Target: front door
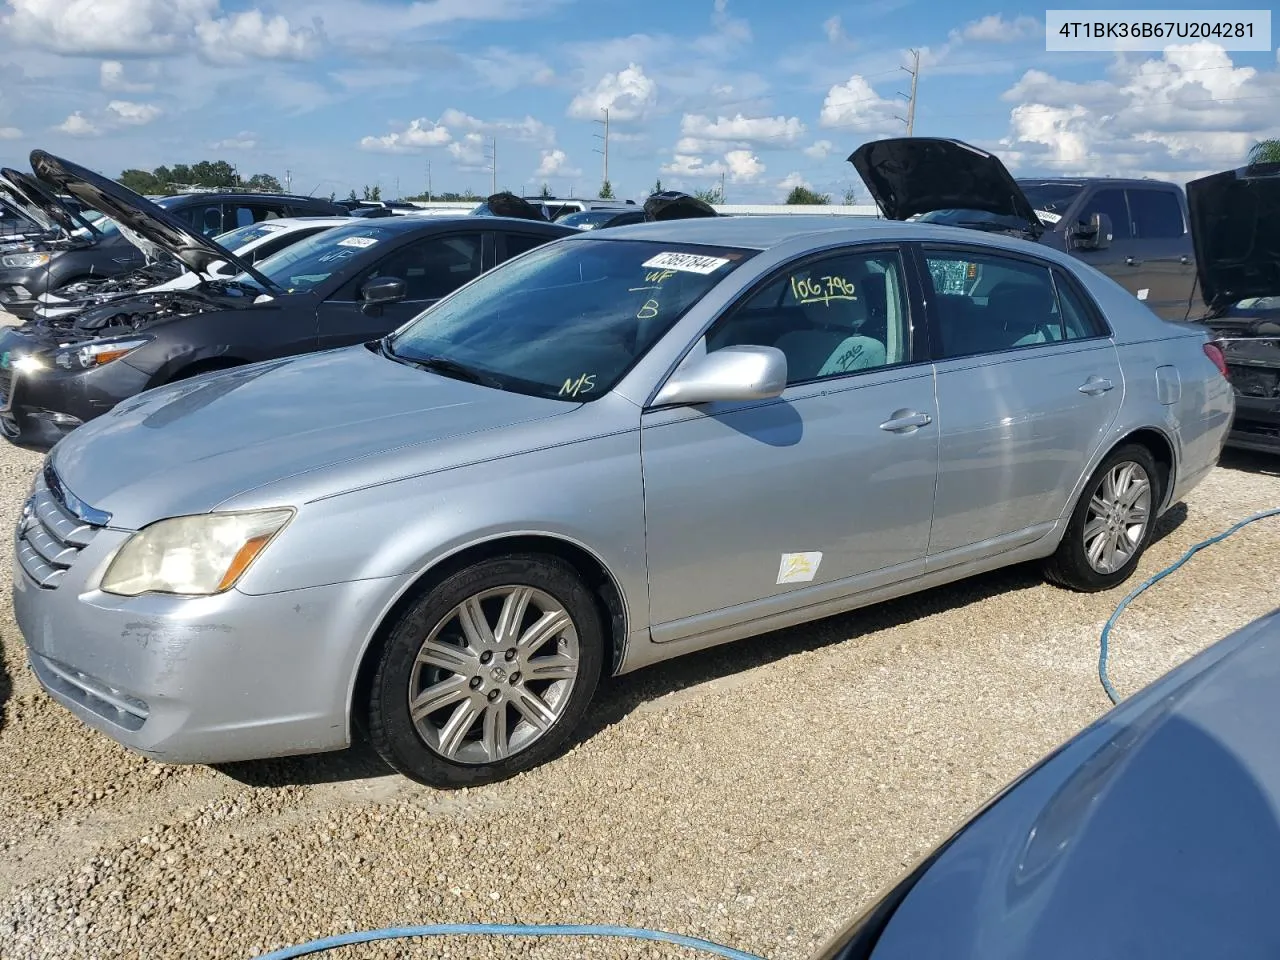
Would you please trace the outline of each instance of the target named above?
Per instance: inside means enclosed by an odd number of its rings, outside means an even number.
[[[1078,219],[1087,222],[1094,213],[1103,213],[1109,217],[1112,225],[1112,238],[1108,247],[1098,250],[1075,248],[1069,249],[1072,255],[1096,268],[1130,291],[1140,300],[1147,301],[1151,293],[1151,280],[1147,272],[1142,246],[1135,236],[1125,190],[1118,187],[1101,187],[1093,190],[1083,203]]]
[[[729,311],[707,332],[706,350],[739,344],[775,346],[788,358],[788,387],[782,397],[761,402],[709,404],[647,411],[641,420],[652,631],[660,642],[855,591],[879,570],[888,579],[908,576],[922,561],[927,547],[937,463],[936,411],[931,367],[914,344],[902,258],[896,249],[851,247],[793,263]]]
[[[410,320],[429,306],[482,272],[482,251],[484,232],[473,231],[449,235],[435,235],[408,243],[394,250],[372,267],[367,268],[328,298],[320,307],[318,329],[320,350],[363,342],[383,336]],[[362,286],[371,279],[396,277],[406,283],[406,296],[401,302],[366,307],[361,298]]]
[[[1101,318],[1064,271],[1034,259],[931,244],[923,249],[926,281],[937,289],[958,273],[973,279],[963,292],[929,293],[929,315],[935,338],[940,455],[936,499],[929,547],[930,565],[943,565],[1009,549],[1038,538],[1069,507],[1072,490],[1117,417],[1123,393],[1123,380],[1117,353]]]

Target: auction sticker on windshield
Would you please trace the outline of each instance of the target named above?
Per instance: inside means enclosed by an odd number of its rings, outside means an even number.
[[[378,242],[376,238],[370,237],[349,237],[338,242],[337,246],[352,247],[363,249],[374,246]]]
[[[641,265],[646,268],[659,268],[707,275],[729,263],[729,259],[725,258],[675,252],[665,252],[655,256]]]

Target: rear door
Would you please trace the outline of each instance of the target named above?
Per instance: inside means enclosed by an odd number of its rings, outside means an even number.
[[[358,343],[383,336],[414,317],[432,304],[483,272],[485,231],[472,230],[463,232],[435,234],[403,244],[370,267],[365,268],[322,303],[319,309],[318,344],[321,349]],[[406,299],[395,303],[367,307],[362,301],[362,288],[371,279],[396,277],[406,284]]]
[[[1091,188],[1075,217],[1086,222],[1095,213],[1105,214],[1111,219],[1113,233],[1109,246],[1099,250],[1071,248],[1072,255],[1098,269],[1144,300],[1149,296],[1150,282],[1144,272],[1140,244],[1135,237],[1126,192],[1123,188],[1102,185]]]
[[[1124,390],[1118,355],[1103,317],[1067,272],[1038,258],[952,244],[928,244],[919,249],[929,317],[938,402],[939,470],[927,565],[940,567],[1004,551],[1040,538],[1070,505],[1070,494],[1117,416]]]
[[[1174,187],[1153,184],[1149,187],[1129,187],[1126,191],[1131,219],[1141,265],[1139,272],[1147,286],[1148,294],[1145,300],[1152,310],[1166,319],[1186,319],[1196,276],[1191,239],[1179,193]]]

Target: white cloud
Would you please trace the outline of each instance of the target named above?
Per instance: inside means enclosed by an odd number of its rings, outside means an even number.
[[[700,156],[679,153],[675,153],[671,162],[663,165],[659,170],[663,174],[677,177],[692,178],[716,178],[726,175],[735,183],[749,183],[758,180],[767,168],[752,151],[745,149],[727,151],[723,159],[708,163]]]
[[[1235,66],[1229,54],[1216,44],[1204,42],[1168,48],[1161,56],[1140,60],[1118,54],[1106,78],[1082,83],[1062,81],[1043,71],[1029,70],[1002,96],[1017,104],[1011,110],[1009,132],[1000,142],[1002,156],[1013,166],[1050,166],[1074,174],[1105,173],[1159,174],[1182,170],[1218,169],[1243,163],[1249,146],[1254,140],[1280,135],[1280,122],[1274,112],[1274,101],[1280,94],[1280,73]]]
[[[699,156],[676,153],[671,161],[660,168],[661,174],[690,178],[717,178],[728,171],[725,165],[718,161],[708,164]]]
[[[578,94],[572,101],[568,109],[568,115],[580,119],[600,119],[605,108],[609,110],[611,120],[627,121],[642,118],[656,103],[657,87],[653,80],[646,76],[639,65],[632,63],[619,72],[605,74],[595,86]]]
[[[100,84],[103,90],[117,92],[149,92],[154,88],[154,84],[133,82],[128,81],[125,77],[124,65],[120,62],[108,60],[101,63],[100,68]]]
[[[750,25],[746,20],[731,16],[728,12],[728,0],[714,0],[713,7],[712,21],[716,31],[731,40],[740,43],[750,42],[752,35]]]
[[[784,198],[793,189],[798,186],[807,189],[812,189],[812,184],[797,172],[791,172],[783,178],[777,183],[777,189]]]
[[[318,53],[323,41],[320,31],[315,27],[292,28],[284,16],[267,17],[259,10],[253,9],[225,18],[200,22],[195,27],[202,55],[213,63],[237,63],[252,59],[263,59],[297,61],[310,59]]]
[[[555,177],[578,177],[582,175],[582,170],[570,167],[565,151],[558,149],[542,151],[540,163],[534,175],[534,179],[545,179]]]
[[[833,151],[834,147],[831,141],[823,139],[815,142],[803,150],[806,156],[819,160],[824,159]]]
[[[457,163],[460,169],[467,170],[488,170],[490,161],[485,151],[486,140],[480,133],[467,133],[459,140],[448,144],[448,151]]]
[[[555,129],[529,115],[518,121],[508,120],[484,121],[453,108],[448,108],[441,116],[439,123],[445,127],[521,141],[536,142],[552,145],[555,140]]]
[[[359,143],[361,149],[373,152],[400,153],[447,145],[452,141],[452,135],[448,129],[424,118],[412,120],[404,130],[391,133],[380,137],[364,136]]]
[[[255,135],[248,131],[242,131],[234,137],[218,140],[211,144],[210,148],[214,150],[249,150],[254,148],[257,143]]]
[[[22,138],[22,131],[15,127],[0,127],[0,140],[10,140]]]
[[[834,44],[843,42],[847,39],[843,29],[841,17],[836,15],[831,17],[823,23],[823,29],[828,41]]]
[[[805,133],[806,128],[799,118],[782,116],[749,118],[740,113],[731,119],[721,116],[713,120],[706,116],[691,114],[684,114],[681,124],[682,136],[708,141],[720,141],[746,143],[773,142],[780,143],[793,143]],[[681,151],[677,148],[677,152],[699,152],[695,150]]]
[[[120,124],[136,126],[144,125],[153,121],[162,113],[161,109],[152,104],[138,103],[121,100],[112,100],[106,107],[108,118]]]
[[[900,106],[894,101],[880,97],[862,76],[855,74],[845,83],[832,86],[825,97],[820,116],[820,124],[824,127],[858,127],[860,137],[868,139],[875,135],[891,132],[901,132],[901,123],[894,118]]]
[[[467,59],[475,74],[488,86],[499,92],[507,92],[527,86],[548,86],[556,81],[555,71],[539,56],[512,51],[500,48],[491,48]]]
[[[732,182],[752,182],[759,179],[767,168],[750,150],[739,149],[726,152],[724,159]]]
[[[1013,42],[1035,36],[1041,28],[1040,20],[1029,16],[1019,16],[1008,21],[998,14],[992,14],[967,24],[958,31],[952,32],[953,39],[957,37],[966,41],[1002,43]]]
[[[80,111],[75,111],[53,129],[71,136],[84,137],[97,135],[100,131],[96,126],[84,117]]]

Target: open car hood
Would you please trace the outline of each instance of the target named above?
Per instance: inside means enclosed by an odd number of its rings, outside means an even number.
[[[1203,301],[1216,312],[1244,299],[1280,295],[1280,164],[1269,162],[1226,171],[1188,182],[1186,188],[1197,269]]]
[[[118,183],[76,164],[36,149],[30,156],[32,169],[41,180],[72,195],[85,204],[101,211],[117,223],[126,237],[146,251],[145,242],[168,252],[197,274],[208,275],[208,267],[216,261],[222,261],[251,276],[267,292],[278,294],[282,292],[279,287],[234,254],[211,239],[193,231],[180,220],[159,206]]]
[[[968,209],[1025,220],[1031,233],[1038,238],[1044,228],[1026,196],[998,157],[959,140],[938,138],[909,137],[877,140],[863,144],[848,157],[886,218],[894,220],[905,220],[916,215],[947,209]]]
[[[645,222],[649,222],[719,216],[712,205],[698,198],[679,191],[666,191],[649,196],[643,206]]]
[[[0,174],[0,200],[26,220],[33,224],[40,230],[47,233],[58,233],[58,227],[43,211],[26,200],[17,187]]]
[[[32,176],[12,168],[2,168],[0,172],[6,182],[31,206],[39,209],[55,228],[69,235],[78,229],[85,228],[91,237],[100,236],[100,232],[81,216],[67,207]]]

